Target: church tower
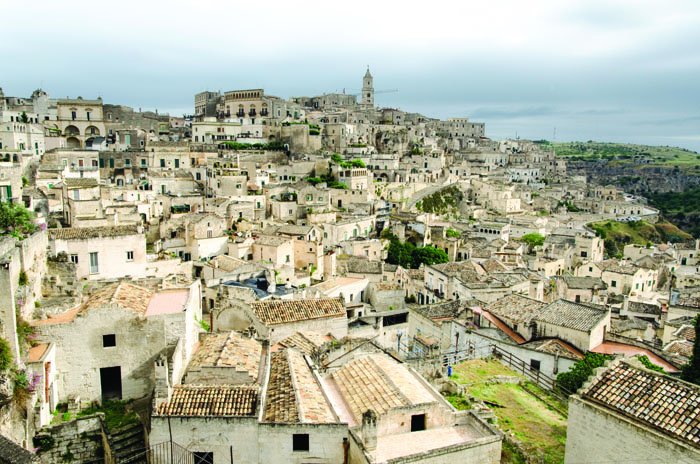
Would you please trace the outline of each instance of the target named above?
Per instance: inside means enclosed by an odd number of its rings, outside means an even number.
[[[374,106],[374,97],[373,78],[370,72],[368,67],[363,79],[362,93],[361,104],[366,105],[372,107]]]

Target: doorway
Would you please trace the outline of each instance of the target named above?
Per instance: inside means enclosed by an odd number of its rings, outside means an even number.
[[[114,367],[100,368],[100,382],[102,394],[102,401],[113,399],[122,400],[121,366],[116,366]]]

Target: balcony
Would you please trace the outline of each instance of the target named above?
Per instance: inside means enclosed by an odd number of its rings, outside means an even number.
[[[256,111],[254,110],[250,110],[248,114],[249,114],[250,117],[252,117],[256,116]]]

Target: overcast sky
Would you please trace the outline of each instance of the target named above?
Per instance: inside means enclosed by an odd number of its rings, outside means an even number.
[[[680,146],[700,152],[700,1],[593,0],[513,1],[422,1],[284,2],[190,1],[42,1],[4,2],[0,41],[0,85],[8,96],[27,96],[39,86],[55,97],[101,97],[107,102],[179,114],[193,112],[193,94],[206,89],[221,91],[263,87],[268,94],[286,97],[340,91],[357,92],[367,65],[372,69],[376,91],[398,89],[398,93],[378,93],[375,103],[442,118],[465,117],[485,122],[487,135],[493,138],[516,137],[536,139],[616,141]]]

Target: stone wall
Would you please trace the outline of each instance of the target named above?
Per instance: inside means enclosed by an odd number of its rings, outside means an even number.
[[[69,462],[74,463],[93,462],[102,456],[106,464],[113,463],[111,452],[104,422],[104,415],[100,413],[94,415],[82,417],[72,421],[44,429],[34,437],[34,447],[39,448],[37,454],[46,462],[52,463]]]
[[[636,462],[700,462],[700,451],[696,448],[669,437],[639,423],[630,420],[606,408],[594,404],[576,395],[570,397],[565,462],[567,464],[575,464],[585,462],[611,462],[615,461]]]

